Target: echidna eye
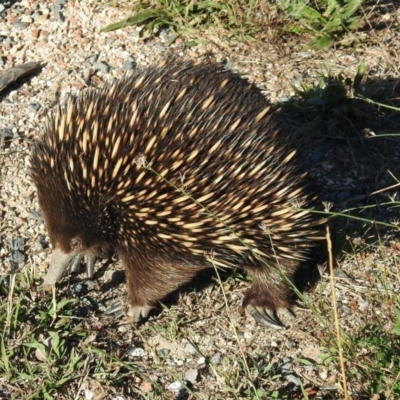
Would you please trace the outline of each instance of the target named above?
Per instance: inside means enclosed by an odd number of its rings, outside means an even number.
[[[80,239],[78,238],[73,238],[70,242],[70,246],[71,250],[79,250],[82,244]]]

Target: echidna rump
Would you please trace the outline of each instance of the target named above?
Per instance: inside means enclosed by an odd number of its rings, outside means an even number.
[[[244,299],[244,305],[258,321],[270,326],[278,325],[274,312],[290,305],[292,279],[301,262],[306,260],[315,240],[320,238],[319,221],[309,210],[314,202],[290,136],[280,129],[280,112],[273,111],[259,89],[240,76],[215,63],[174,61],[139,71],[97,90],[90,90],[80,97],[71,97],[48,118],[43,135],[34,147],[31,162],[31,172],[53,248],[50,267],[45,280],[45,285],[54,285],[61,277],[71,261],[78,254],[96,254],[101,247],[112,247],[121,259],[126,271],[132,315],[136,321],[145,316],[155,303],[191,279],[201,270],[212,266],[239,267],[250,273],[253,282]]]

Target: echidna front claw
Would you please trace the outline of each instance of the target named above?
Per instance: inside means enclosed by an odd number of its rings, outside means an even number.
[[[96,260],[96,256],[94,254],[90,253],[86,255],[86,274],[89,279],[93,278],[94,273],[94,269]]]
[[[80,264],[83,258],[83,253],[80,253],[73,257],[70,263],[70,273],[76,273],[78,270]]]
[[[94,268],[96,260],[96,256],[92,253],[87,253],[86,256],[86,274],[88,279],[89,279],[93,278],[94,272]],[[73,273],[77,272],[80,264],[84,256],[84,253],[81,253],[75,256],[74,256],[70,264],[70,272]]]
[[[107,309],[105,313],[109,315],[114,314],[115,317],[118,318],[124,315],[126,315],[131,318],[132,318],[134,323],[138,323],[142,319],[147,317],[152,308],[152,307],[148,305],[142,306],[131,306],[126,310],[123,303],[119,299],[117,302],[113,303],[109,309]]]
[[[283,329],[284,327],[275,314],[274,310],[267,309],[263,307],[258,306],[248,305],[247,309],[250,314],[256,321],[262,325],[273,328],[278,329]]]

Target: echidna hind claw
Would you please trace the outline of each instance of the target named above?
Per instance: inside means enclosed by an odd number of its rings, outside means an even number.
[[[148,305],[143,305],[145,306],[131,306],[127,313],[127,315],[133,319],[134,323],[138,323],[142,318],[146,318],[151,310],[153,308],[152,307]]]
[[[123,303],[119,300],[112,304],[110,308],[104,312],[108,315],[114,314],[114,318],[118,318],[124,315],[126,315],[131,318],[132,318],[134,323],[138,323],[142,319],[147,317],[152,308],[152,307],[148,305],[142,306],[129,306],[128,309],[125,308]]]
[[[263,307],[248,305],[247,309],[250,314],[256,321],[262,325],[273,328],[278,329],[283,329],[284,327],[278,319],[273,310],[270,310]]]
[[[287,319],[294,320],[296,317],[292,311],[288,308],[281,308],[277,310],[279,311],[278,312],[286,317]]]

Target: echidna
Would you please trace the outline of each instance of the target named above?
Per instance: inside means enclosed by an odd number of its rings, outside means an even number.
[[[50,268],[45,279],[45,285],[54,285],[61,277],[74,256],[85,253],[93,255],[102,247],[113,247],[126,269],[132,315],[136,321],[147,314],[155,303],[193,278],[199,271],[212,266],[239,267],[251,273],[252,283],[242,303],[258,321],[269,326],[278,326],[275,310],[289,307],[291,299],[291,282],[300,262],[305,261],[315,240],[321,236],[318,226],[321,222],[308,209],[315,203],[290,136],[280,128],[280,113],[272,110],[270,105],[257,87],[245,79],[220,65],[207,62],[175,61],[142,70],[97,90],[89,90],[83,96],[71,97],[49,117],[42,137],[35,145],[31,161],[31,172],[53,248]]]

